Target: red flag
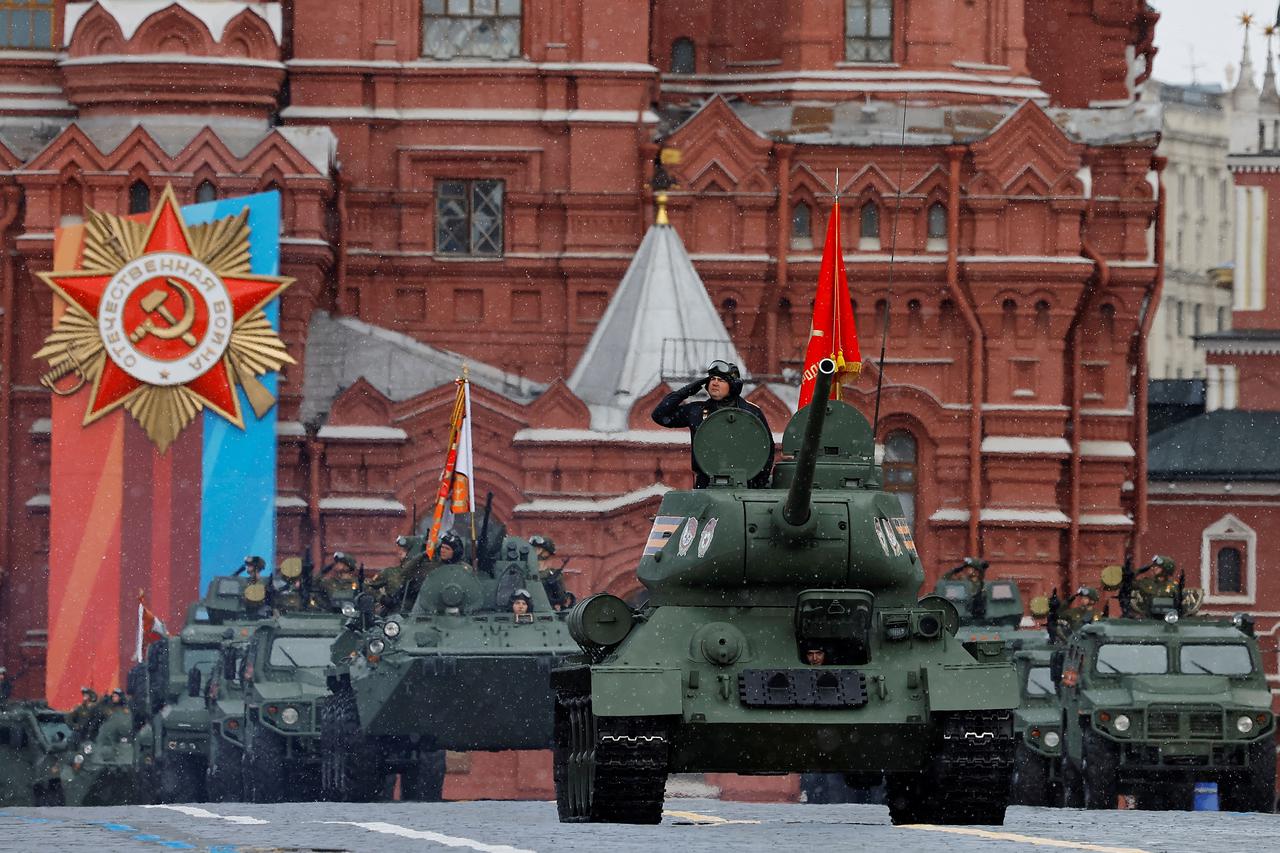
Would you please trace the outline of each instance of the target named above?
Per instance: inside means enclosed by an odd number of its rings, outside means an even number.
[[[140,592],[138,603],[138,617],[137,636],[134,660],[140,662],[144,660],[146,652],[151,644],[166,637],[164,622],[145,606],[142,594]]]
[[[861,359],[847,276],[840,245],[840,223],[838,201],[833,207],[829,223],[815,301],[810,340],[806,350],[799,403],[800,407],[807,405],[812,399],[818,364],[824,358],[833,359],[837,369],[832,386],[832,399],[839,399],[841,378],[855,379],[861,371]]]

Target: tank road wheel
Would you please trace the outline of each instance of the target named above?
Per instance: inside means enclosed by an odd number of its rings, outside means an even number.
[[[1275,756],[1276,738],[1274,734],[1260,739],[1249,746],[1249,766],[1224,778],[1221,788],[1221,809],[1226,811],[1274,813],[1276,803],[1276,767]]]
[[[442,798],[446,769],[446,759],[444,750],[432,750],[420,749],[415,766],[404,775],[402,794],[404,800],[422,802],[440,802]]]
[[[1085,730],[1082,734],[1082,752],[1083,762],[1081,770],[1085,807],[1089,809],[1116,809],[1118,795],[1116,775],[1118,770],[1119,758],[1116,747],[1101,736],[1091,730]]]
[[[268,730],[258,722],[250,721],[246,728],[246,746],[243,759],[243,771],[246,799],[253,803],[278,803],[286,800],[285,744],[283,738]]]
[[[1052,787],[1049,760],[1022,744],[1018,745],[1015,755],[1011,800],[1014,804],[1030,806],[1047,806],[1051,804]]]
[[[934,759],[926,773],[899,776],[891,786],[889,800],[891,818],[895,824],[926,821],[937,824],[968,824],[1001,825],[1009,799],[1016,742],[1013,731],[1013,716],[1010,710],[941,713],[934,716],[938,719]]]
[[[245,800],[243,788],[242,750],[223,741],[218,732],[212,732],[211,737],[210,756],[206,779],[206,789],[211,802],[239,802]]]
[[[385,777],[381,752],[377,741],[364,736],[360,728],[355,696],[349,685],[340,688],[320,705],[321,730],[321,797],[325,800],[347,802],[372,802],[382,797]]]
[[[554,771],[558,813],[562,822],[593,822],[656,824],[661,822],[669,757],[667,726],[659,717],[599,718],[593,714],[590,697],[579,691],[557,691],[555,711]]]
[[[186,756],[176,757],[164,758],[160,761],[159,774],[159,789],[156,796],[160,803],[192,803],[204,801],[203,771],[196,759]]]

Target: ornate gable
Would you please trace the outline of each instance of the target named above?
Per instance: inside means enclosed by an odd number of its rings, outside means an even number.
[[[1058,184],[1064,174],[1074,175],[1081,168],[1084,146],[1071,141],[1040,107],[1029,100],[1009,116],[986,137],[971,146],[975,170],[988,176],[992,184],[1007,191],[1011,190],[1020,177],[1031,169],[1039,177],[1046,190]]]
[[[716,95],[667,139],[666,145],[685,152],[686,158],[682,164],[674,169],[675,175],[685,186],[701,188],[714,183],[726,192],[736,190],[751,175],[757,172],[766,161],[773,146],[772,141],[749,128],[722,97]]]
[[[529,426],[539,428],[578,429],[588,429],[590,425],[590,413],[587,407],[568,387],[564,380],[558,378],[528,408]]]

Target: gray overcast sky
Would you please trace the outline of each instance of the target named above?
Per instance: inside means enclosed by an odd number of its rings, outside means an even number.
[[[1174,83],[1192,82],[1192,55],[1196,66],[1194,78],[1201,83],[1226,84],[1225,68],[1229,64],[1238,69],[1242,42],[1242,28],[1238,20],[1242,12],[1253,12],[1256,22],[1251,32],[1252,57],[1259,84],[1265,64],[1265,41],[1262,35],[1262,26],[1276,21],[1277,0],[1148,0],[1149,4],[1162,14],[1156,28],[1156,44],[1160,50],[1154,61],[1154,77],[1159,80]]]

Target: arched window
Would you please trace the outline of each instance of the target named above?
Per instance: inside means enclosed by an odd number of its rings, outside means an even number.
[[[204,180],[200,184],[197,189],[195,198],[197,203],[205,203],[213,201],[217,199],[217,190],[213,183],[208,180]]]
[[[882,467],[885,491],[897,494],[903,508],[904,514],[909,524],[914,528],[917,484],[917,443],[913,435],[905,430],[893,430],[884,438],[884,458]]]
[[[147,213],[151,207],[151,198],[149,186],[139,178],[131,184],[128,191],[128,213],[133,214]]]
[[[1241,551],[1238,547],[1229,546],[1220,548],[1217,552],[1215,569],[1216,593],[1221,594],[1239,594],[1243,592],[1243,581],[1242,577],[1243,557]]]
[[[845,0],[845,24],[846,60],[856,62],[890,62],[893,58],[892,42],[893,28],[893,0]]]
[[[1015,300],[1010,297],[1002,301],[1002,330],[1004,335],[1011,338],[1017,334],[1017,304]]]
[[[696,70],[696,47],[694,41],[687,37],[679,37],[672,42],[671,53],[670,74],[694,74]]]
[[[907,330],[910,338],[917,341],[922,341],[923,337],[923,327],[922,304],[919,299],[911,299],[908,303],[908,313]]]
[[[1051,328],[1051,305],[1045,300],[1038,300],[1035,306],[1035,316],[1036,332],[1038,336],[1046,337],[1050,334]]]
[[[948,236],[947,211],[943,204],[935,203],[929,207],[927,214],[927,251],[943,251],[947,248]]]
[[[737,325],[737,303],[735,299],[731,297],[726,297],[721,304],[721,314],[726,330],[733,332]]]
[[[873,201],[868,201],[862,207],[860,213],[859,248],[865,250],[880,250],[880,218],[878,205]]]
[[[793,206],[792,215],[791,244],[793,248],[812,248],[812,209],[806,202],[802,201]]]
[[[1115,335],[1115,320],[1116,310],[1113,305],[1108,303],[1101,306],[1099,315],[1100,325],[1100,329],[1104,341],[1109,344],[1114,341]]]

